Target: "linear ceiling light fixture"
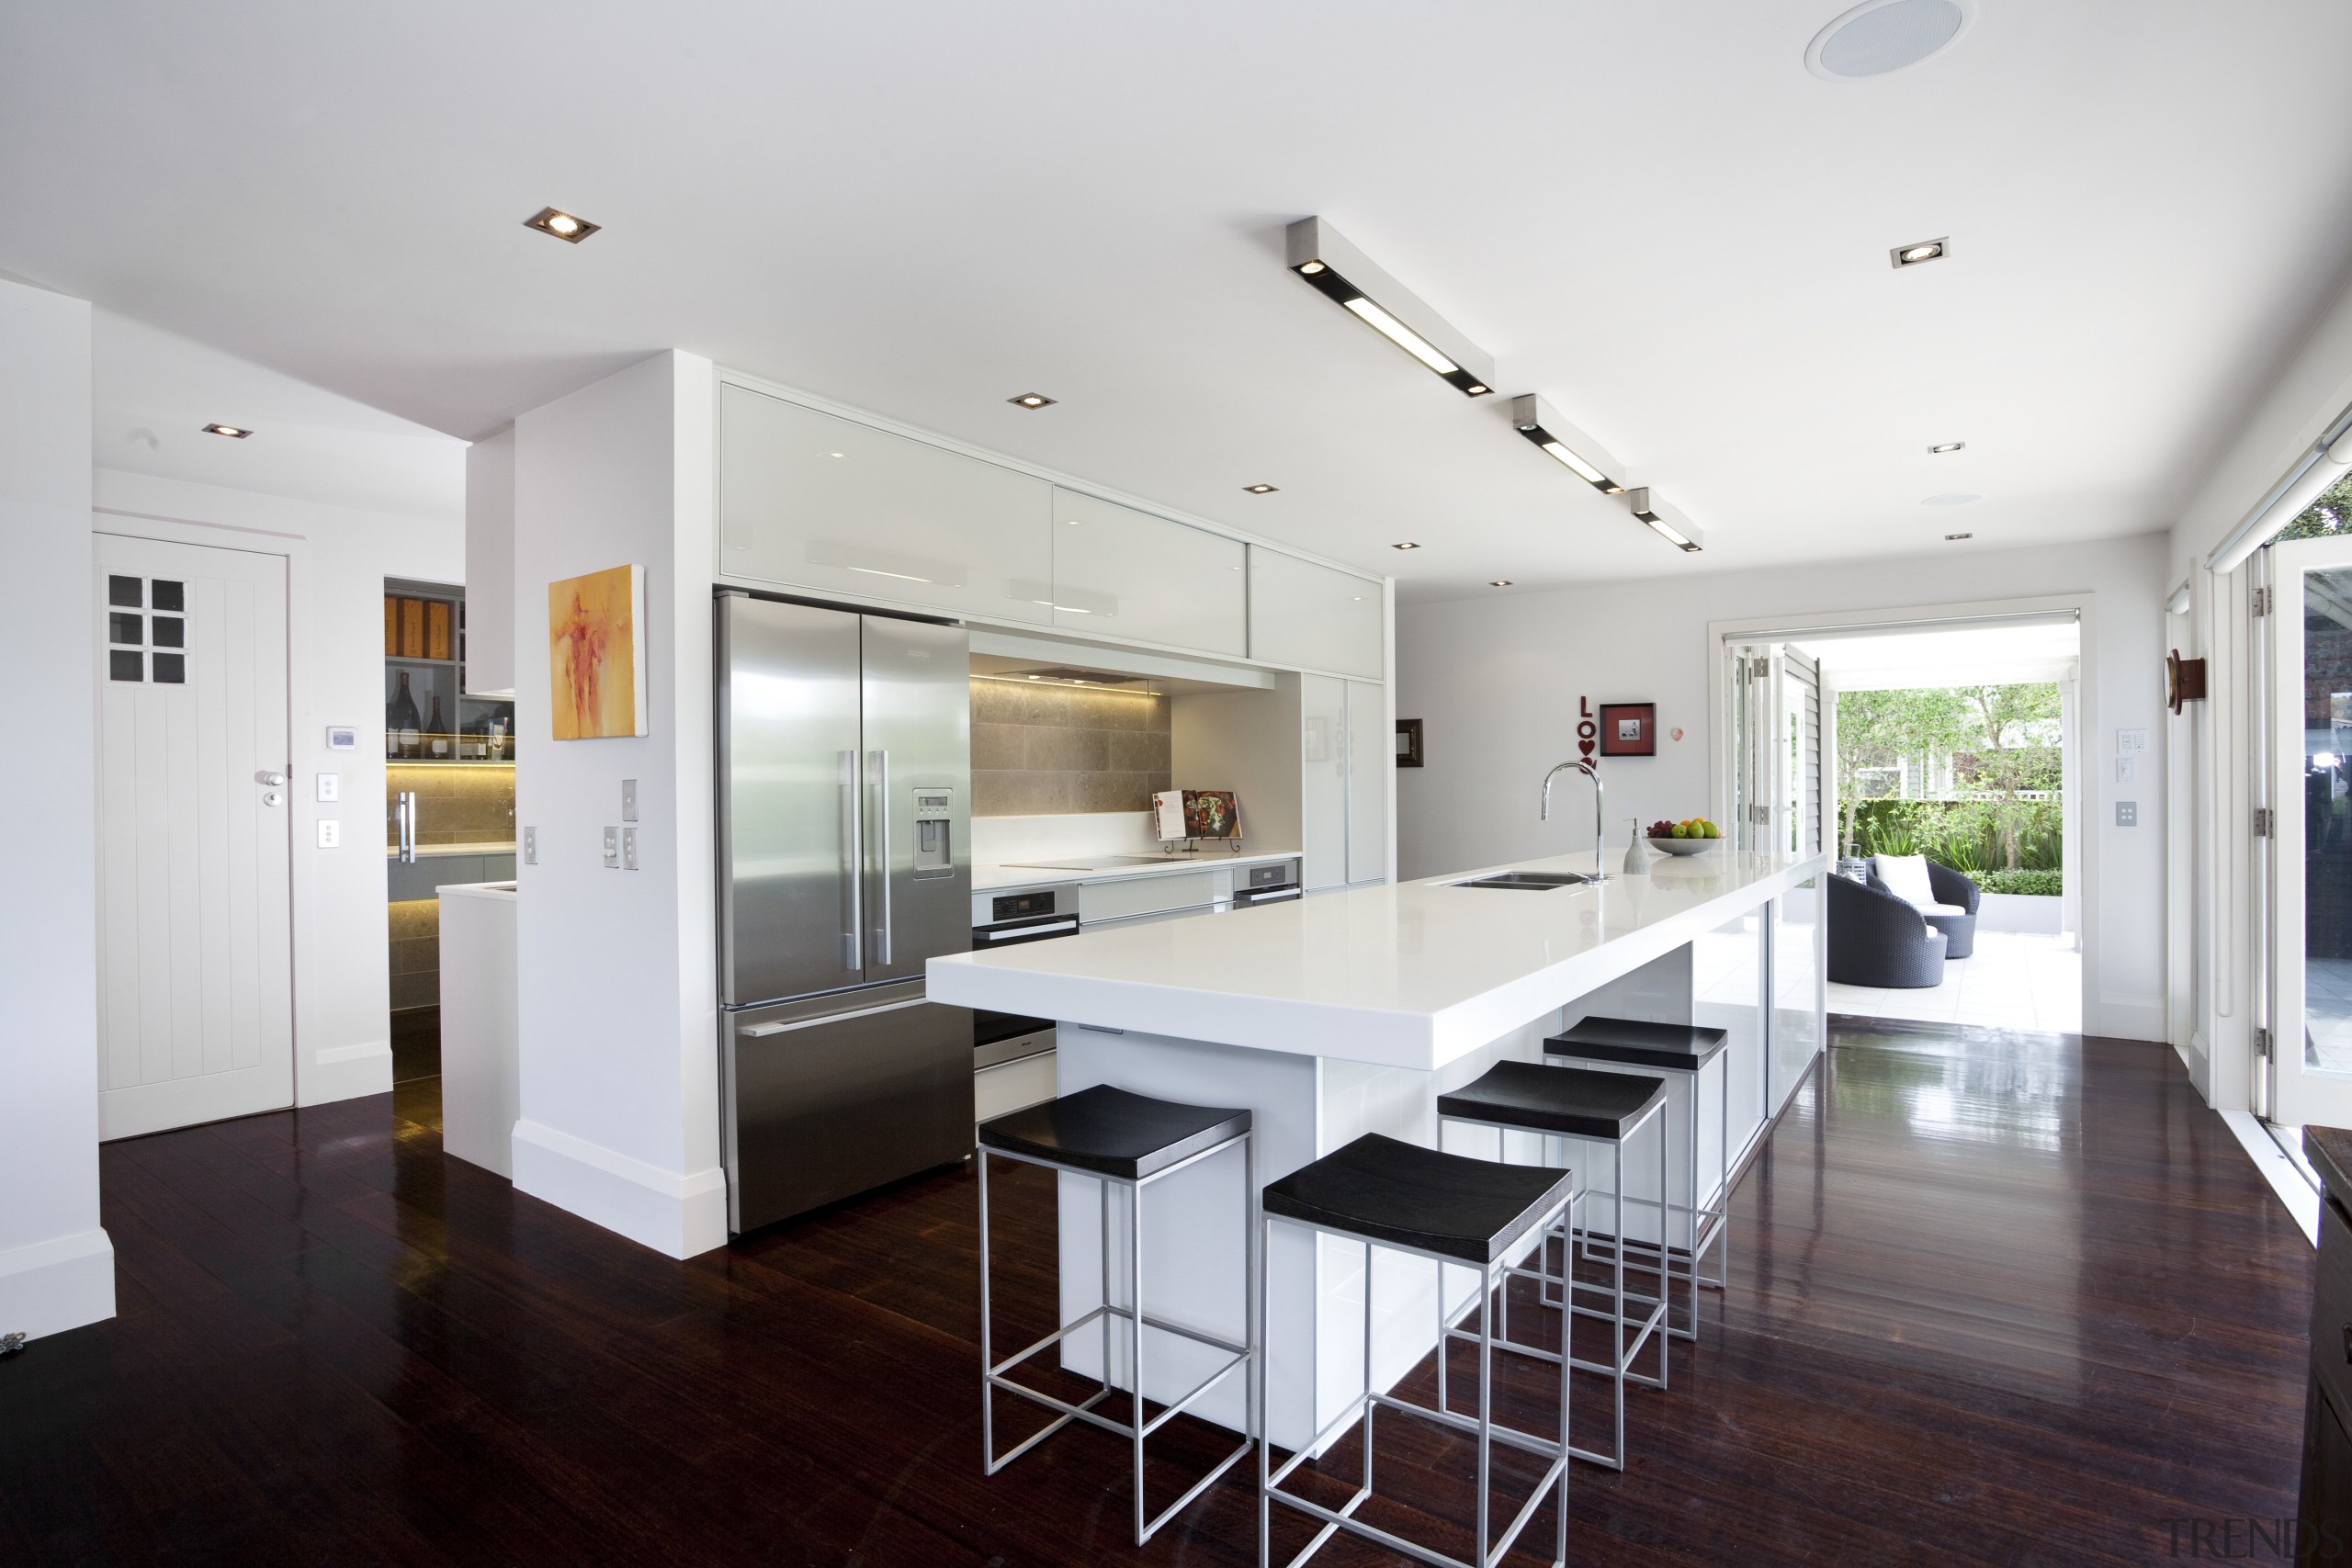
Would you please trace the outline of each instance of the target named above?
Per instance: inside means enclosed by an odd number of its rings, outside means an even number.
[[[1510,408],[1514,425],[1522,436],[1605,495],[1623,494],[1626,486],[1611,475],[1623,469],[1595,441],[1566,423],[1534,394],[1523,394],[1511,400]]]
[[[1625,491],[1626,502],[1635,517],[1685,553],[1698,553],[1703,548],[1702,533],[1686,520],[1672,513],[1649,487],[1638,487]]]
[[[1286,264],[1295,273],[1468,397],[1492,393],[1493,361],[1427,305],[1372,263],[1319,218],[1309,217],[1290,224],[1286,233]]]
[[[601,226],[548,206],[525,220],[525,225],[575,245],[600,230]]]
[[[212,422],[201,427],[202,432],[229,438],[243,440],[254,434],[251,428]]]

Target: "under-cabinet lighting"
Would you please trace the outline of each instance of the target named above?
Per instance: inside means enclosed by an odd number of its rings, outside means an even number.
[[[846,570],[894,579],[926,583],[931,583],[934,580],[914,574],[904,573],[865,567],[849,566]]]
[[[1638,487],[1626,491],[1625,499],[1634,516],[1668,541],[1687,553],[1699,553],[1702,547],[1702,537],[1698,530],[1686,522],[1671,516],[1662,501],[1657,499],[1649,487]]]
[[[599,231],[602,226],[548,206],[524,221],[526,225],[570,243],[577,243]]]
[[[974,674],[968,678],[976,682],[982,681],[1018,685],[1035,683],[1083,689],[1091,693],[1117,695],[1128,695],[1152,699],[1164,694],[1153,688],[1114,684],[1078,679],[1062,679],[1035,674],[1023,676]]]
[[[1295,273],[1468,397],[1491,394],[1492,360],[1420,300],[1358,252],[1319,218],[1306,218],[1291,224],[1286,234],[1286,264]]]
[[[253,433],[252,428],[217,423],[202,425],[202,432],[230,438],[242,440],[250,436]]]
[[[1625,486],[1609,473],[1620,466],[1592,439],[1564,422],[1534,394],[1523,394],[1511,400],[1512,423],[1521,435],[1605,495],[1623,494]]]

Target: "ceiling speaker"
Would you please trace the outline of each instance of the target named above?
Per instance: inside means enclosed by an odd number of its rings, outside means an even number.
[[[1848,81],[1871,78],[1904,69],[1931,56],[1957,39],[1969,24],[1973,8],[1973,0],[1869,0],[1835,18],[1812,39],[1804,61],[1811,73],[1826,80]]]

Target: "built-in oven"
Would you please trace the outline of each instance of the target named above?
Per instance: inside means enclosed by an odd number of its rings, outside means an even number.
[[[973,950],[982,951],[1075,935],[1080,931],[1079,888],[1072,883],[1012,893],[974,895]],[[976,1071],[1052,1051],[1056,1043],[1053,1021],[978,1009],[973,1009],[974,1066]]]
[[[1237,908],[1301,897],[1300,863],[1295,858],[1266,863],[1235,868],[1232,904]]]

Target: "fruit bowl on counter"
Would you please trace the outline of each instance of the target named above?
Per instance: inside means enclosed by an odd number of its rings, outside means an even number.
[[[1702,818],[1678,822],[1660,820],[1651,825],[1645,836],[1651,848],[1668,854],[1689,856],[1705,852],[1721,841],[1721,829],[1713,823]]]

